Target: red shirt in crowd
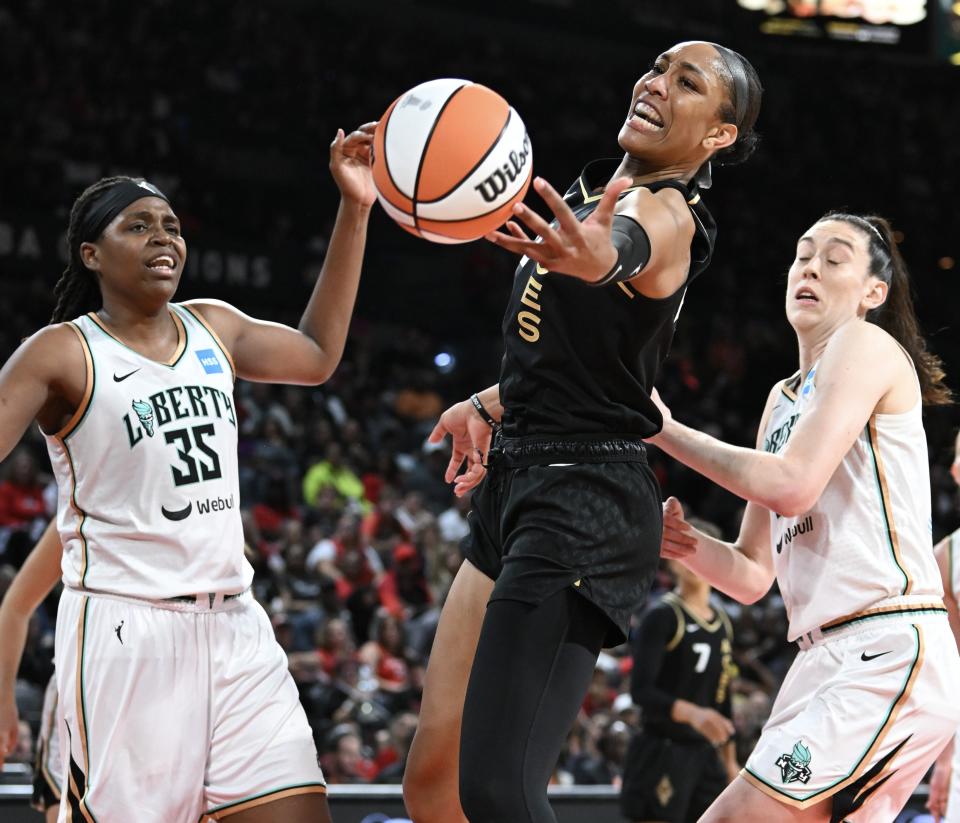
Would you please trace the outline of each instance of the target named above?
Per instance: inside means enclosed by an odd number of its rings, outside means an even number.
[[[46,516],[42,487],[38,485],[24,486],[8,481],[0,483],[0,526],[19,527],[29,525],[33,520]]]

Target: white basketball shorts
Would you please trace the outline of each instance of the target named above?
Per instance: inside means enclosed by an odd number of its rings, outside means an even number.
[[[62,709],[61,733],[65,779],[59,822],[88,823],[136,820],[140,823],[196,823],[205,814],[216,819],[294,794],[326,791],[311,731],[287,665],[265,612],[249,593],[209,607],[195,603],[160,604],[68,590],[61,595],[56,630],[57,681]]]
[[[832,798],[834,819],[860,823],[893,821],[960,723],[960,702],[956,698],[956,685],[960,680],[960,658],[945,614],[870,621],[865,629],[855,627],[800,652],[786,677],[761,736],[741,775],[758,789],[788,805],[804,809]]]
[[[60,802],[63,780],[59,728],[57,719],[58,697],[55,674],[49,681],[45,692],[41,716],[41,722],[36,745],[32,805],[41,812]]]

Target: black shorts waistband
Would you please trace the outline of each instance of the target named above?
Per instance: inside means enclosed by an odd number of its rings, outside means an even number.
[[[546,437],[540,436],[508,437],[498,434],[488,455],[489,466],[519,467],[557,463],[590,463],[635,462],[646,464],[647,460],[645,443],[639,438],[607,435],[575,435],[568,437]]]

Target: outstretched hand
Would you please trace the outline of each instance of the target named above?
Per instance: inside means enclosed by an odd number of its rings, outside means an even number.
[[[581,223],[558,192],[546,181],[539,177],[534,180],[533,186],[556,216],[556,227],[550,224],[522,203],[515,204],[512,212],[540,239],[532,241],[514,220],[507,221],[508,235],[498,230],[486,235],[486,239],[513,252],[524,255],[538,263],[546,270],[569,275],[588,281],[598,281],[610,272],[617,260],[617,252],[611,240],[611,232],[615,209],[620,194],[631,185],[632,179],[622,176],[610,182],[604,192],[596,209]]]
[[[492,429],[479,415],[469,399],[453,405],[443,413],[428,439],[432,443],[440,443],[447,434],[451,435],[452,453],[444,478],[446,482],[455,484],[454,489],[456,496],[460,497],[479,484],[485,474],[485,463],[492,436]],[[464,472],[457,473],[466,462]]]
[[[697,539],[690,524],[686,522],[682,506],[678,499],[671,496],[663,504],[663,530],[660,555],[664,558],[680,560],[691,557],[696,551]]]
[[[362,125],[348,135],[340,128],[330,146],[330,170],[344,199],[366,207],[372,206],[376,199],[376,190],[374,186],[372,174],[372,148],[377,122],[370,122]]]

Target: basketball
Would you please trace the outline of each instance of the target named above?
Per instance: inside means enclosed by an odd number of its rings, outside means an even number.
[[[373,177],[380,203],[391,218],[411,233],[437,243],[462,243],[478,239],[503,224],[510,216],[513,205],[524,197],[531,179],[532,163],[531,144],[522,119],[503,97],[485,86],[460,79],[437,79],[419,85],[398,97],[385,112],[376,128],[373,152]]]

